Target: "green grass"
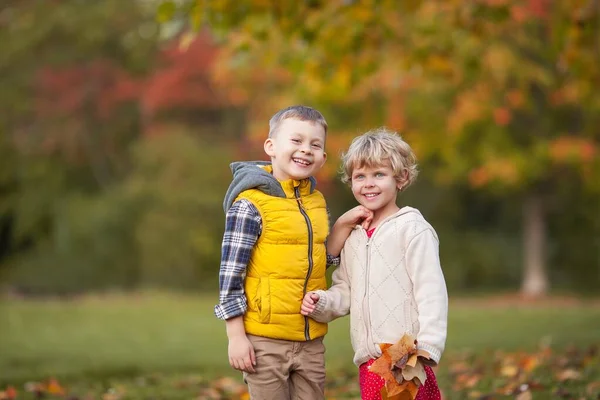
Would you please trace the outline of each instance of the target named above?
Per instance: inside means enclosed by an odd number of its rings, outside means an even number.
[[[229,366],[227,360],[227,344],[223,322],[213,316],[212,309],[217,296],[191,296],[156,294],[98,296],[65,301],[1,300],[0,307],[0,388],[53,377],[78,385],[83,382],[91,388],[104,382],[129,382],[143,376],[146,381],[154,379],[177,380],[180,387],[187,374],[194,374],[195,379],[213,380],[223,375],[238,376]],[[483,298],[476,301],[451,303],[448,341],[444,359],[450,360],[468,353],[490,358],[498,350],[535,352],[542,341],[559,350],[571,345],[581,348],[600,343],[600,308],[597,302],[584,302],[574,305],[503,305],[489,304]],[[351,376],[356,372],[352,363],[352,351],[348,335],[348,320],[344,318],[330,324],[330,332],[326,338],[328,370],[331,376]],[[441,368],[440,379],[447,388],[451,384],[448,369]],[[177,398],[175,393],[164,398]]]

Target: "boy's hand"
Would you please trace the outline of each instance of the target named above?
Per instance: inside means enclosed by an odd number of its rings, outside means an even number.
[[[256,365],[256,361],[254,349],[251,343],[245,334],[230,338],[228,348],[229,363],[234,369],[251,373],[255,373],[254,365]]]
[[[256,359],[253,346],[246,334],[243,320],[243,316],[238,316],[233,318],[226,320],[227,335],[229,339],[228,351],[229,361],[230,364],[234,369],[251,373],[255,373],[254,365],[256,365]]]
[[[364,229],[368,229],[373,219],[373,213],[365,207],[360,205],[349,210],[337,219],[327,240],[327,252],[331,255],[336,257],[339,256],[346,240],[356,225],[360,224]]]
[[[311,314],[315,309],[316,305],[319,300],[320,296],[316,293],[312,292],[310,292],[305,295],[301,307],[301,314],[307,316]]]
[[[364,229],[368,229],[369,226],[372,221],[373,217],[373,213],[365,207],[360,205],[351,209],[338,218],[337,223],[352,228],[356,225],[360,224]]]

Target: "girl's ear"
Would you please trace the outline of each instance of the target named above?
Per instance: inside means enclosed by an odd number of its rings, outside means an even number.
[[[405,170],[400,177],[397,178],[397,189],[400,191],[405,187],[408,180],[408,171]]]

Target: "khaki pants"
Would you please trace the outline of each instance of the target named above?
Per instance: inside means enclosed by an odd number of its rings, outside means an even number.
[[[247,335],[254,347],[256,358],[255,374],[244,373],[244,379],[248,385],[248,391],[252,400],[319,400],[324,399],[325,371],[325,364],[324,357],[325,349],[322,337],[310,341],[300,342],[274,339],[256,336]]]

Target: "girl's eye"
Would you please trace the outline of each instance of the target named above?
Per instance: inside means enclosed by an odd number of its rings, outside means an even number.
[[[381,172],[377,172],[376,175],[376,177],[380,178],[386,176]]]
[[[295,143],[301,143],[301,140],[299,139],[292,139],[292,142]]]
[[[364,175],[357,175],[352,179],[358,180],[362,180],[364,177]]]

